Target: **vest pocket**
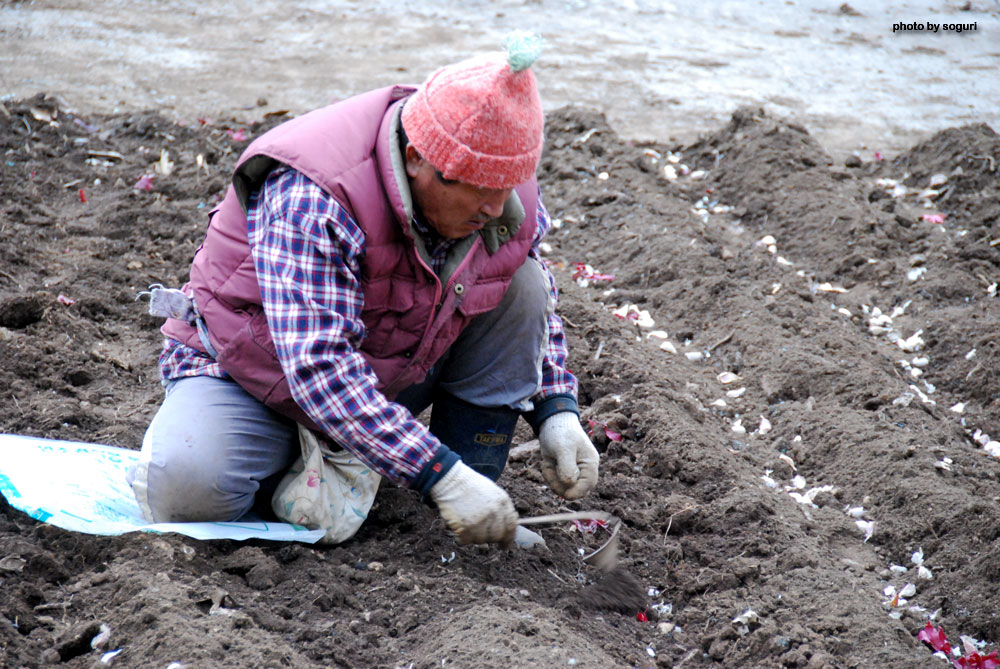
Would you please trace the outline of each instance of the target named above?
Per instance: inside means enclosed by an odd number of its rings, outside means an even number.
[[[219,351],[217,360],[222,368],[228,373],[249,393],[260,401],[267,403],[276,384],[285,378],[277,357],[275,348],[270,336],[264,311],[258,307],[256,311]]]
[[[497,307],[504,297],[509,281],[499,280],[477,283],[465,290],[462,299],[457,308],[460,313],[468,318],[485,313]]]
[[[405,281],[387,279],[365,286],[365,302],[362,314],[362,318],[366,328],[366,335],[361,347],[362,351],[380,358],[395,356],[416,346],[426,324],[426,316],[421,319],[419,312],[425,311],[419,308],[414,311],[416,283]]]

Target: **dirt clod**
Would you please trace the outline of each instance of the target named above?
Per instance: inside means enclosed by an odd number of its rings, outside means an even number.
[[[581,608],[593,610],[602,610],[634,615],[645,610],[647,599],[645,589],[636,577],[623,568],[619,568],[605,574],[599,581],[586,587],[576,596],[575,600]]]

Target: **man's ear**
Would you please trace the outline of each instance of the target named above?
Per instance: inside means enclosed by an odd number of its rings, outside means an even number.
[[[412,144],[407,143],[404,156],[407,175],[412,179],[416,177],[424,162],[424,160]]]

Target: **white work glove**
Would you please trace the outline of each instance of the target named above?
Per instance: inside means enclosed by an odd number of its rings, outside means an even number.
[[[517,526],[518,516],[507,493],[491,480],[459,461],[430,489],[429,493],[449,529],[453,531],[460,544],[476,544],[497,543],[508,547],[513,541]]]
[[[597,484],[599,455],[580,423],[578,417],[573,412],[561,412],[551,416],[542,423],[539,433],[539,441],[542,460],[542,474],[552,490],[566,499],[577,499],[586,495]]]

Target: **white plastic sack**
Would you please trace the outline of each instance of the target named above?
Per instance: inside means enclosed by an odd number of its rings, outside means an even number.
[[[202,540],[217,539],[247,540],[251,538],[284,541],[316,542],[324,533],[293,525],[246,518],[232,522],[150,523],[144,519],[132,490],[126,482],[126,473],[138,461],[139,451],[98,444],[52,440],[27,436],[0,434],[0,492],[12,506],[41,521],[67,530],[102,535],[117,535],[131,531],[174,532]]]
[[[320,445],[313,432],[299,425],[299,437],[302,453],[279,484],[272,498],[272,508],[280,520],[313,529],[321,529],[327,531],[319,543],[334,544],[342,542],[354,536],[366,518],[375,498],[381,477],[349,451],[332,452]]]

